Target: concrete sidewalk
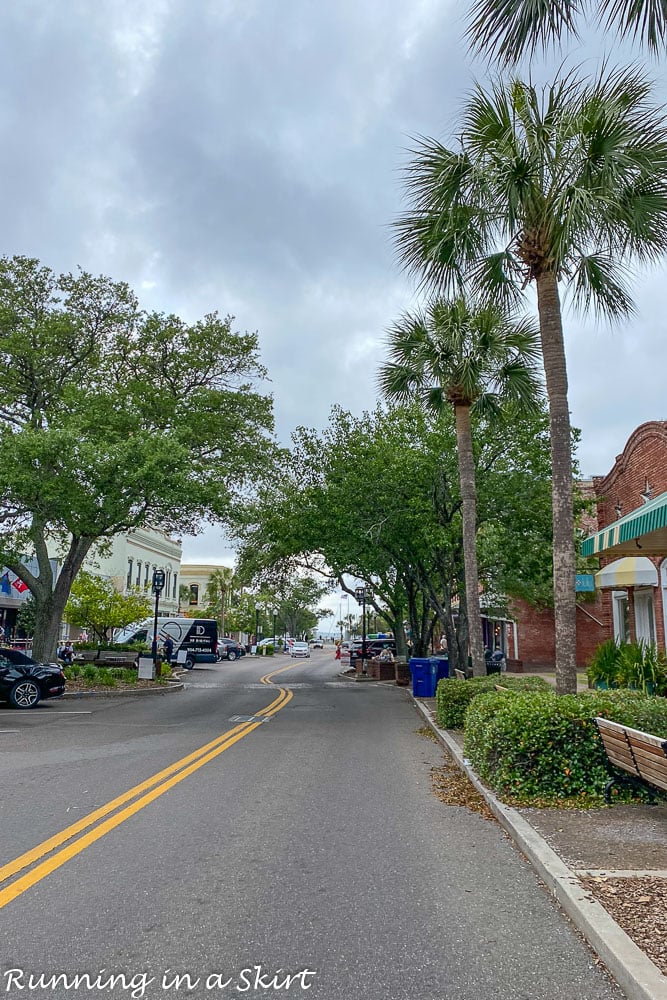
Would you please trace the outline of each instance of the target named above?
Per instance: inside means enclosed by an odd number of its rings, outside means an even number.
[[[439,729],[435,715],[436,699],[414,699],[417,709],[490,807],[496,818],[519,849],[527,858],[573,922],[595,950],[630,1000],[667,1000],[667,977],[633,941],[595,898],[590,888],[598,880],[615,884],[614,879],[641,880],[640,886],[659,884],[663,892],[667,875],[667,806],[616,806],[590,810],[509,808],[482,784],[464,757],[461,734]],[[657,897],[659,907],[665,895]],[[656,917],[665,915],[659,910]]]

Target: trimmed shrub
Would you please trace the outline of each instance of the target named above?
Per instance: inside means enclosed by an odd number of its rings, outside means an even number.
[[[667,738],[667,701],[630,691],[590,691],[578,695],[558,696],[539,692],[510,694],[494,692],[473,700],[465,714],[465,753],[477,773],[498,794],[523,803],[555,804],[564,800],[578,800],[581,805],[600,802],[611,771],[593,720],[596,715]],[[646,798],[639,789],[634,796]]]
[[[274,654],[275,649],[274,645],[270,644],[268,644],[265,648],[265,655],[269,656],[273,656]]]
[[[474,678],[465,681],[449,678],[439,680],[436,692],[437,717],[439,726],[446,729],[463,729],[466,709],[472,700],[483,694],[494,691],[495,685],[500,683],[514,691],[542,691],[553,692],[553,687],[542,677],[508,677],[503,674],[501,679],[498,675]]]
[[[116,679],[109,668],[98,668],[95,680],[96,683],[103,687],[107,687],[112,688],[116,686]]]

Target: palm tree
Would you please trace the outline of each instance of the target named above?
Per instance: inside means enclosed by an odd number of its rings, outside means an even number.
[[[476,0],[471,11],[468,35],[474,50],[495,56],[506,65],[516,62],[526,51],[531,54],[539,47],[546,49],[567,34],[579,37],[577,23],[590,15],[608,31],[615,31],[621,38],[630,37],[655,54],[663,47],[667,36],[667,4],[665,0],[566,0]]]
[[[206,588],[206,602],[214,611],[220,625],[220,634],[225,636],[225,620],[227,601],[227,596],[231,593],[236,582],[235,572],[233,568],[222,566],[211,572]]]
[[[473,670],[475,676],[486,674],[482,632],[476,547],[477,526],[475,468],[471,419],[474,414],[498,416],[504,403],[517,403],[524,409],[533,409],[540,392],[536,363],[539,356],[539,340],[535,324],[530,320],[512,318],[493,305],[471,310],[465,300],[459,298],[453,301],[435,300],[423,311],[404,314],[389,332],[388,345],[389,361],[381,367],[378,377],[380,387],[386,398],[405,403],[419,393],[427,406],[439,412],[446,404],[454,408],[457,443],[457,453],[462,509],[466,601]]]
[[[397,246],[404,266],[440,295],[465,289],[469,295],[515,307],[522,301],[526,285],[535,285],[550,418],[552,465],[554,584],[557,689],[562,693],[576,691],[575,571],[571,439],[566,363],[561,314],[561,285],[571,293],[574,307],[593,308],[608,321],[629,315],[634,310],[627,283],[629,262],[654,262],[667,248],[667,130],[663,109],[650,102],[650,85],[638,71],[603,72],[594,80],[582,85],[572,74],[538,92],[534,86],[517,80],[496,82],[488,95],[478,85],[468,102],[454,148],[447,148],[434,139],[422,139],[406,172],[410,208],[397,223]]]

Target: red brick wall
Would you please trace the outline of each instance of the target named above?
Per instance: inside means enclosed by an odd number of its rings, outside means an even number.
[[[517,621],[518,656],[523,662],[525,670],[530,670],[531,666],[548,666],[553,668],[555,661],[555,639],[554,618],[552,609],[537,610],[524,601],[515,600],[512,609]],[[577,610],[577,646],[576,651],[577,667],[584,669],[597,645],[613,633],[611,613],[611,598],[607,593],[597,594],[595,601],[579,604]]]
[[[652,489],[652,499],[667,491],[667,421],[651,421],[640,426],[632,433],[623,451],[617,458],[611,471],[605,477],[594,477],[593,482],[598,499],[597,513],[598,517],[597,531],[618,519],[617,504],[621,503],[621,517],[642,506],[643,502],[641,495],[644,491],[647,479]]]
[[[641,507],[644,501],[641,494],[645,492],[647,481],[650,486],[652,499],[667,491],[667,421],[650,421],[639,426],[631,435],[622,453],[618,455],[610,472],[605,477],[594,477],[593,481],[598,498],[597,509],[598,531],[619,518],[618,504],[622,517]],[[659,585],[654,592],[654,612],[658,644],[664,648],[665,630],[662,600],[662,589]],[[631,636],[635,637],[635,622],[632,589],[630,589],[630,620]],[[649,557],[656,567],[659,581],[662,557]],[[600,558],[600,565],[604,566],[615,560],[617,556]]]

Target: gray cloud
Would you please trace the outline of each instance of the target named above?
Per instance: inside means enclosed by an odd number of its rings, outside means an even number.
[[[190,320],[212,309],[235,314],[238,328],[258,330],[272,380],[279,437],[285,442],[296,424],[323,426],[335,401],[358,412],[375,399],[374,372],[385,328],[412,300],[413,290],[399,271],[392,252],[390,224],[401,209],[401,171],[412,134],[446,135],[473,80],[463,44],[460,4],[438,0],[339,0],[334,5],[308,0],[148,0],[24,0],[0,10],[0,140],[2,252],[33,254],[58,270],[81,266],[130,281],[147,307],[178,312]],[[663,283],[659,276],[637,283],[638,317],[614,334],[568,317],[567,336],[573,418],[583,433],[580,455],[583,472],[605,472],[638,422],[660,416],[665,349],[662,333]],[[185,557],[230,559],[216,528],[185,545]]]

